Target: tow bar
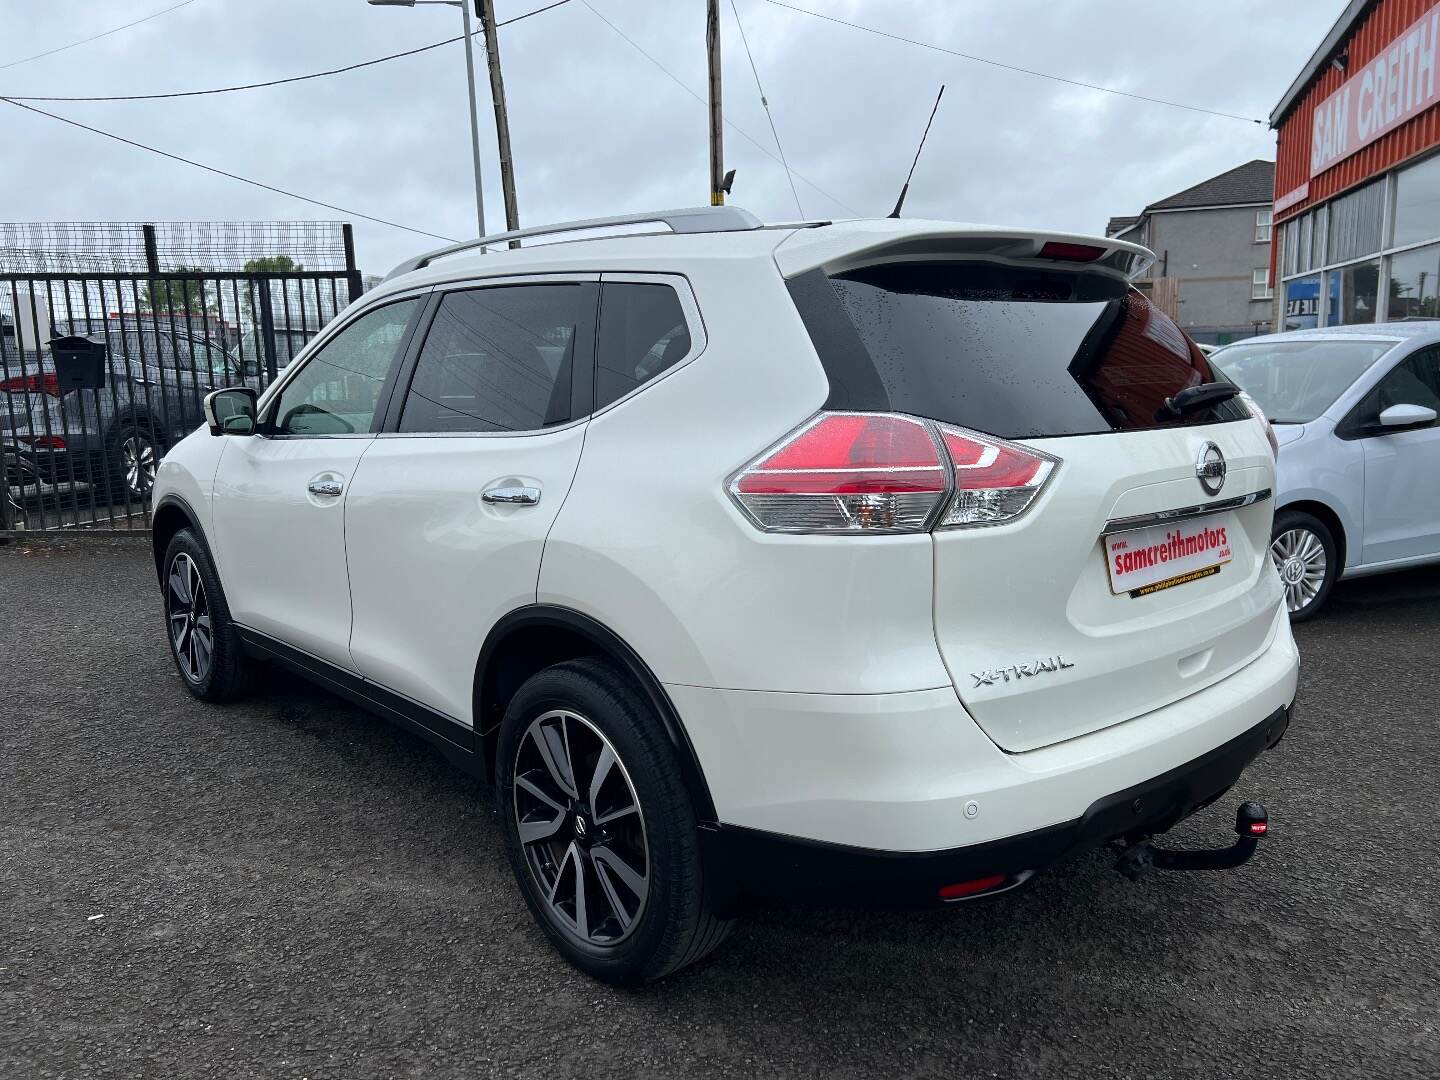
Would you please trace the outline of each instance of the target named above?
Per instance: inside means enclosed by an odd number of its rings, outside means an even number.
[[[1123,841],[1113,842],[1112,849],[1120,852],[1114,870],[1133,881],[1139,880],[1154,869],[1183,871],[1228,869],[1241,865],[1250,859],[1258,846],[1258,840],[1268,834],[1268,815],[1264,806],[1255,802],[1245,802],[1237,809],[1235,831],[1238,838],[1231,847],[1220,849],[1177,851],[1155,847],[1147,838],[1128,845]]]

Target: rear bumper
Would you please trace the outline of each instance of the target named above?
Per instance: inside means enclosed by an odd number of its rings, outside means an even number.
[[[1237,738],[1295,700],[1299,658],[1283,606],[1277,603],[1268,642],[1253,661],[1224,679],[1141,716],[1083,736],[1022,753],[1007,753],[990,740],[964,709],[952,687],[896,694],[822,694],[734,691],[665,684],[697,755],[720,823],[808,840],[878,850],[921,853],[969,847],[1080,820],[1096,800],[1168,773]]]
[[[1009,837],[952,850],[921,852],[884,851],[804,840],[746,828],[721,826],[704,834],[712,879],[726,883],[729,903],[743,896],[785,896],[842,904],[893,908],[931,906],[942,902],[939,891],[943,886],[992,878],[1001,879],[983,891],[988,896],[1025,884],[1033,875],[1069,857],[1119,838],[1137,839],[1161,833],[1224,795],[1254,759],[1279,741],[1289,726],[1290,708],[1281,708],[1230,741],[1169,772],[1095,800],[1078,819]]]

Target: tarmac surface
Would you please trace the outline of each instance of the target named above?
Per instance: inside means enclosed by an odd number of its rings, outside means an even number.
[[[1170,834],[1177,842],[1225,844],[1240,798],[1267,803],[1273,832],[1251,864],[1230,873],[1159,874],[1131,885],[1097,853],[1055,870],[1016,896],[952,911],[892,914],[766,906],[754,911],[710,960],[643,991],[612,991],[571,970],[545,943],[514,887],[486,792],[421,742],[296,679],[276,675],[256,697],[225,709],[199,704],[185,692],[167,654],[149,548],[122,541],[0,547],[0,1077],[565,1077],[708,1076],[1440,1077],[1440,570],[1417,571],[1339,585],[1328,613],[1298,630],[1303,667],[1296,720],[1283,743],[1249,769],[1235,793]]]

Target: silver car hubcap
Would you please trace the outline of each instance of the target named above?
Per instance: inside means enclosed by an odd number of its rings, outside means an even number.
[[[1292,614],[1302,610],[1315,600],[1323,585],[1327,570],[1327,561],[1324,547],[1319,538],[1308,529],[1294,528],[1281,533],[1272,542],[1272,557],[1284,587],[1287,607]]]
[[[192,684],[202,682],[210,670],[214,648],[213,626],[207,598],[198,567],[186,553],[180,553],[172,560],[167,585],[167,613],[173,650],[181,670]]]
[[[641,808],[627,772],[609,740],[584,716],[569,710],[552,710],[531,722],[516,751],[513,809],[519,840],[530,873],[544,903],[562,926],[590,945],[613,946],[635,929],[648,899],[650,865]]]
[[[153,445],[143,437],[136,435],[126,439],[121,446],[122,465],[127,486],[133,494],[142,495],[147,494],[153,486],[156,472],[156,455]]]

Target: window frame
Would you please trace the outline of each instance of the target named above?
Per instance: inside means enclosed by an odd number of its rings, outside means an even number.
[[[1273,228],[1273,208],[1265,207],[1256,210],[1255,231],[1254,243],[1271,243]]]
[[[1274,290],[1270,275],[1270,267],[1257,267],[1252,270],[1251,295],[1251,301],[1259,301],[1274,300]],[[1263,280],[1257,280],[1257,275],[1264,275]]]
[[[311,439],[342,439],[373,438],[379,432],[393,402],[397,376],[416,347],[419,327],[426,322],[434,307],[433,286],[428,286],[387,295],[353,313],[342,322],[337,320],[306,344],[305,355],[295,357],[266,390],[258,404],[256,436],[274,440]],[[380,389],[376,410],[368,431],[318,434],[277,433],[274,429],[275,409],[288,384],[299,376],[334,340],[361,319],[383,308],[399,303],[420,300],[404,329],[404,341],[391,363]]]
[[[566,430],[589,419],[593,396],[596,335],[598,331],[600,274],[596,272],[517,274],[482,278],[459,279],[436,284],[396,375],[383,423],[375,435],[381,438],[463,438],[527,437]],[[450,432],[416,432],[399,430],[401,415],[411,387],[420,356],[443,298],[450,293],[476,291],[482,289],[550,284],[594,285],[596,291],[593,323],[588,329],[588,343],[577,344],[576,355],[572,358],[571,419],[565,422],[526,431]]]

